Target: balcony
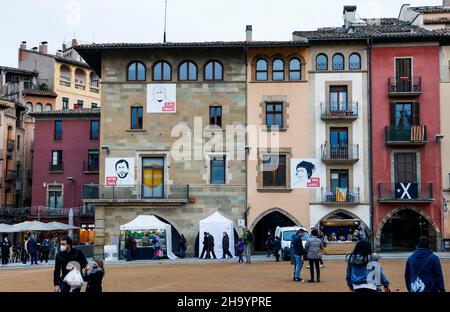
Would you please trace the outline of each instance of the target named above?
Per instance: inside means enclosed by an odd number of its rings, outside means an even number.
[[[7,170],[6,176],[5,177],[5,181],[13,182],[13,181],[17,180],[17,172],[14,170]]]
[[[83,161],[83,169],[84,173],[98,173],[99,171],[99,165],[100,164],[96,163],[93,164],[88,161]]]
[[[95,210],[83,207],[68,208],[54,207],[35,206],[30,208],[30,216],[34,218],[67,218],[69,215],[71,209],[72,209],[74,217],[94,217]]]
[[[7,141],[7,151],[9,152],[13,152],[15,148],[15,140],[9,139]]]
[[[145,206],[153,206],[175,207],[183,205],[187,203],[189,199],[189,185],[160,185],[159,187],[151,188],[141,184],[137,184],[134,186],[130,185],[118,186],[96,185],[83,185],[83,201],[86,203],[93,203],[112,204],[126,206],[126,205]]]
[[[79,90],[84,90],[82,91],[86,90],[86,86],[85,83],[81,82],[83,81],[77,81],[76,79],[75,84],[75,88]]]
[[[29,208],[19,208],[11,207],[8,207],[4,208],[0,208],[0,216],[5,217],[25,217],[31,214],[31,209]]]
[[[378,201],[385,203],[429,203],[433,201],[433,188],[432,183],[398,182],[393,183],[378,183]]]
[[[414,145],[418,146],[427,144],[427,135],[426,126],[416,125],[409,127],[405,127],[387,126],[385,127],[386,145],[393,146],[405,145],[407,146]]]
[[[356,163],[359,159],[359,144],[341,145],[333,145],[323,144],[321,147],[321,158],[323,163],[330,164],[347,164],[347,165]]]
[[[71,81],[70,77],[62,76],[60,76],[60,82],[59,82],[61,86],[70,87],[71,87]]]
[[[89,89],[91,93],[99,94],[100,93],[100,89],[97,87],[90,86],[90,89]]]
[[[359,204],[360,200],[360,191],[359,187],[355,188],[322,188],[322,204],[327,205],[355,205]]]
[[[325,121],[328,120],[356,120],[358,116],[358,102],[350,102],[344,105],[336,102],[321,102],[321,119]]]
[[[49,172],[54,172],[58,173],[63,172],[64,167],[64,163],[54,164],[51,162],[49,164]]]
[[[421,77],[389,77],[388,80],[388,96],[398,97],[405,96],[420,96],[422,93]]]

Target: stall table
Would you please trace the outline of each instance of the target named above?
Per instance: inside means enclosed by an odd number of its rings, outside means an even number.
[[[343,255],[347,254],[352,253],[356,245],[356,242],[352,241],[328,241],[324,250],[324,254],[327,255]]]

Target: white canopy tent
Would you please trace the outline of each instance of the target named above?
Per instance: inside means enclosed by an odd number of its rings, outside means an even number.
[[[64,223],[56,222],[45,223],[37,221],[27,221],[12,225],[0,224],[0,233],[12,233],[32,231],[55,231],[59,230],[80,229],[74,226],[70,226]]]
[[[15,232],[14,228],[10,225],[6,224],[0,224],[0,233],[13,233]]]
[[[214,249],[216,256],[220,258],[222,255],[222,244],[223,232],[227,233],[229,237],[229,250],[233,256],[235,256],[234,239],[234,225],[233,221],[228,219],[218,212],[216,212],[204,219],[199,221],[199,254],[200,256],[203,246],[203,233],[207,232],[213,235],[214,239]]]
[[[172,247],[172,226],[169,224],[163,222],[153,215],[139,215],[133,220],[126,224],[120,226],[120,230],[123,231],[129,230],[130,231],[134,231],[157,230],[165,230],[166,236],[167,255],[169,259],[176,259],[177,257],[173,254]]]

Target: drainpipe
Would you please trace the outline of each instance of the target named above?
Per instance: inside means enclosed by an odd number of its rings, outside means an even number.
[[[248,50],[246,42],[244,46],[245,76],[245,118],[244,124],[245,126],[245,144],[244,148],[245,158],[245,194],[244,209],[245,225],[248,229],[248,154],[249,150],[248,145],[248,116]]]
[[[367,90],[368,94],[367,100],[368,122],[368,136],[369,148],[368,152],[369,172],[369,196],[370,214],[371,240],[372,248],[375,252],[375,244],[374,221],[374,212],[373,189],[373,174],[372,151],[373,150],[372,143],[372,91],[371,93],[372,87],[371,71],[372,47],[372,38],[367,38],[367,54],[368,52],[367,61],[367,65],[368,71],[367,76],[368,82],[368,86]]]

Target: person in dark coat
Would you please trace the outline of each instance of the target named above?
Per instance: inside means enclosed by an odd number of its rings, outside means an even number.
[[[268,252],[267,257],[270,257],[271,255],[271,254],[273,247],[273,240],[274,240],[273,236],[271,232],[268,232],[268,236],[265,244],[266,245],[267,251]]]
[[[273,252],[276,258],[276,261],[279,261],[280,255],[281,245],[281,241],[279,237],[275,237],[273,243]]]
[[[207,258],[211,258],[211,252],[214,259],[218,259],[217,258],[215,254],[214,247],[214,239],[213,235],[209,233],[208,236],[208,247]]]
[[[1,255],[2,261],[2,267],[5,266],[7,266],[9,261],[11,244],[8,240],[9,239],[5,236],[3,240],[3,241],[0,242]]]
[[[203,248],[201,253],[200,258],[204,258],[203,257],[207,252],[206,256],[207,259],[208,257],[208,252],[207,254],[208,248],[209,250],[208,245],[208,233],[206,232],[204,232],[203,244]]]
[[[229,237],[227,233],[225,232],[223,232],[222,247],[223,251],[223,255],[222,259],[225,259],[227,255],[228,256],[231,258],[234,258],[229,250]]]
[[[68,284],[63,281],[65,277],[68,273],[67,266],[68,263],[74,261],[78,262],[80,265],[80,269],[82,270],[86,267],[88,263],[82,251],[77,249],[72,246],[73,244],[72,240],[69,236],[65,236],[60,239],[60,253],[59,251],[55,258],[54,281],[54,286],[55,292],[61,292],[65,293],[70,292],[71,288]],[[80,292],[81,289],[74,289],[74,292]]]
[[[184,258],[185,256],[186,247],[186,243],[187,243],[185,238],[183,234],[182,233],[180,238],[179,245],[179,254],[180,258]]]
[[[47,238],[45,238],[42,242],[41,246],[42,252],[42,256],[40,260],[41,264],[44,260],[47,264],[48,262],[50,251],[50,247],[51,243],[49,239]]]
[[[303,245],[302,240],[302,238],[304,234],[304,230],[300,229],[297,233],[297,234],[293,236],[291,243],[292,255],[295,264],[294,269],[294,274],[293,281],[300,282],[304,282],[304,280],[300,278],[300,274],[303,264],[303,259],[306,255]]]
[[[103,260],[96,258],[94,258],[94,263],[90,266],[86,267],[83,271],[83,280],[87,282],[86,293],[98,293],[102,292],[102,281],[105,273]]]
[[[405,272],[405,280],[406,286],[409,292],[445,292],[445,285],[440,261],[437,255],[434,254],[431,249],[431,243],[428,237],[423,236],[419,238],[417,249],[410,255],[406,263]]]
[[[136,260],[136,256],[137,244],[135,239],[133,238],[135,237],[130,237],[132,238],[131,251],[131,258],[134,262]]]
[[[126,261],[132,261],[132,250],[133,240],[131,236],[132,235],[128,235],[125,243],[125,247],[127,255],[127,257]]]
[[[38,246],[36,240],[34,239],[34,235],[31,234],[25,246],[26,246],[26,250],[29,255],[30,255],[31,261],[31,265],[36,264],[34,265],[38,265],[37,259],[38,255]]]

